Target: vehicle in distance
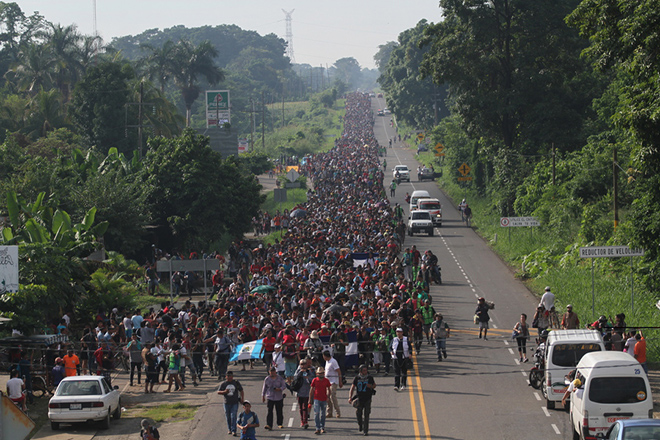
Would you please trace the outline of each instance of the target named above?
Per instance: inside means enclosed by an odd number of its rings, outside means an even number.
[[[421,211],[417,210],[410,213],[408,224],[408,235],[412,236],[414,233],[425,232],[430,236],[433,236],[434,232],[434,228],[432,220],[430,214],[426,211]]]
[[[405,180],[409,182],[410,182],[410,171],[407,165],[396,165],[393,170],[393,178],[397,178],[396,177],[398,171],[400,181],[401,180]]]
[[[377,111],[377,115],[380,116],[384,116],[384,113],[382,109],[378,109]]]
[[[602,439],[615,440],[653,439],[660,438],[660,420],[654,419],[625,419],[616,421],[608,430],[605,434],[599,433],[596,438]]]
[[[423,168],[418,174],[418,181],[430,180],[434,180],[436,177],[436,175],[433,169],[429,168]]]
[[[440,200],[433,198],[427,199],[419,199],[417,202],[417,209],[421,211],[427,211],[430,215],[434,225],[435,226],[442,227],[442,214]]]
[[[384,114],[389,115],[387,114],[391,114],[391,112],[388,108],[384,108],[383,110]]]
[[[118,386],[111,388],[106,381],[103,376],[93,376],[75,376],[67,377],[61,381],[54,395],[50,400],[48,406],[48,416],[52,430],[58,430],[61,423],[73,423],[93,421],[101,421],[102,429],[108,429],[110,425],[110,416],[118,420],[121,416],[121,400]]]
[[[377,98],[383,98],[383,94],[382,93],[378,93],[377,96]]]

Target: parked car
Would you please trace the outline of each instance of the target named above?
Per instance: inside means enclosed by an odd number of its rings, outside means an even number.
[[[58,430],[61,423],[73,423],[93,421],[101,421],[102,429],[108,429],[110,425],[110,416],[118,420],[121,416],[121,399],[118,386],[111,388],[103,377],[91,375],[87,376],[73,376],[67,377],[61,381],[54,395],[50,400],[48,406],[48,416],[53,430]]]
[[[433,169],[427,168],[423,168],[418,175],[418,181],[430,180],[434,180],[436,177],[436,175]]]
[[[383,98],[383,94],[382,93],[378,93],[377,96],[377,98]]]
[[[600,439],[617,440],[657,439],[655,438],[660,438],[660,420],[654,419],[625,419],[616,421],[605,434],[600,433],[596,437]]]
[[[408,223],[408,233],[411,237],[414,233],[425,232],[430,236],[434,236],[434,228],[432,220],[430,215],[428,211],[412,211],[410,215]]]
[[[399,179],[401,180],[405,180],[409,182],[410,182],[410,171],[407,165],[396,165],[393,170],[393,178],[396,178],[397,171],[399,174]]]

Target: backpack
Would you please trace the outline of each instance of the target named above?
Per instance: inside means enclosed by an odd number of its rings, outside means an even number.
[[[294,392],[298,392],[302,387],[304,382],[304,378],[302,374],[296,376],[290,385],[290,389]]]
[[[297,352],[296,348],[296,344],[295,343],[293,344],[285,344],[283,352],[285,354],[283,354],[286,359],[292,359],[296,357]]]

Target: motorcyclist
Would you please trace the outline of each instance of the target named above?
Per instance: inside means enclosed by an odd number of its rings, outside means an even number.
[[[427,250],[423,258],[425,265],[430,269],[433,280],[438,284],[441,284],[441,276],[440,269],[438,265],[438,258],[433,254],[431,250]]]

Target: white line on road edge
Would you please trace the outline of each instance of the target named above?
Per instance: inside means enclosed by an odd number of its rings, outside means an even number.
[[[290,434],[281,434],[281,436],[285,437],[285,440],[289,440],[290,438]]]
[[[495,324],[493,324],[493,328],[496,329],[499,327]]]
[[[541,397],[538,392],[535,392],[533,393],[537,400],[537,401],[541,401],[542,400]]]
[[[506,341],[505,339],[504,344],[508,346],[509,345],[509,341]]]
[[[292,416],[289,420],[288,425],[289,429],[290,428],[292,427],[294,422],[294,418]]]
[[[555,425],[557,424],[551,424],[552,428],[553,428],[557,435],[560,435],[561,433],[557,426]]]
[[[527,377],[528,375],[528,373],[526,372],[521,370],[521,375],[522,373],[523,377]]]
[[[546,407],[545,406],[541,406],[542,410],[547,417],[550,417],[550,415]]]
[[[514,353],[512,349],[513,348],[508,348],[508,351],[511,352],[509,353],[513,355]],[[516,362],[520,363],[517,361],[516,361]]]

